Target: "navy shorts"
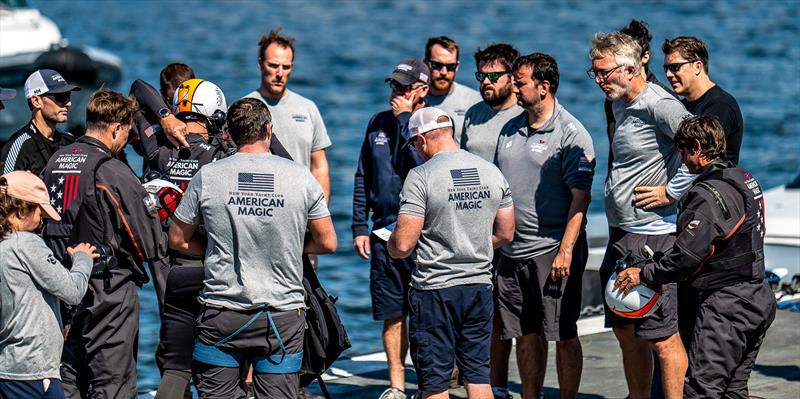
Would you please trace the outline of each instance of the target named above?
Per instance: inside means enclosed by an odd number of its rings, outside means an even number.
[[[678,332],[678,320],[677,289],[675,283],[661,285],[661,303],[658,309],[649,316],[642,318],[625,318],[614,313],[605,305],[605,328],[620,327],[633,324],[636,336],[647,340],[666,338]],[[627,232],[619,228],[610,227],[609,239],[604,258],[599,271],[601,282],[601,289],[605,291],[605,286],[615,269],[616,261],[628,253],[633,253],[634,261],[644,255],[643,245],[647,245],[655,252],[668,252],[672,247],[676,239],[676,234],[650,235],[644,235]],[[606,297],[602,295],[604,302]]]
[[[44,390],[43,380],[12,380],[0,379],[0,399],[34,398],[53,399],[61,399],[66,398],[61,380],[52,378],[51,377],[47,391]]]
[[[562,341],[578,337],[577,322],[580,315],[582,300],[582,281],[588,257],[588,248],[585,231],[577,239],[573,250],[569,276],[560,278],[554,281],[550,277],[553,262],[558,253],[558,249],[528,259],[513,259],[498,253],[497,260],[497,271],[498,311],[502,327],[500,333],[501,339],[510,339],[535,333],[543,335],[549,341]]]
[[[417,375],[420,390],[427,392],[441,392],[449,389],[454,360],[465,383],[474,384],[489,384],[489,363],[493,308],[492,286],[481,284],[471,284],[432,290],[424,290],[410,289],[409,336],[411,355]]]
[[[387,320],[408,315],[408,290],[414,265],[411,257],[396,260],[389,257],[387,246],[386,242],[379,239],[373,235],[370,235],[371,258],[370,287],[373,315],[374,320]]]

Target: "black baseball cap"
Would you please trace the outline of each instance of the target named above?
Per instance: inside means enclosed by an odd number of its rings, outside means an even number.
[[[385,79],[385,83],[391,80],[394,80],[403,85],[407,86],[419,81],[426,84],[429,84],[430,78],[430,73],[429,69],[422,61],[415,59],[406,59],[397,65],[389,76]]]
[[[64,79],[60,73],[51,69],[40,69],[31,74],[27,79],[24,85],[25,96],[28,99],[35,95],[43,95],[47,93],[61,93],[82,90],[79,86],[70,84]]]

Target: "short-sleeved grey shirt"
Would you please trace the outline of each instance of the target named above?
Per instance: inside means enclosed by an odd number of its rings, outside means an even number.
[[[612,108],[617,125],[611,147],[614,157],[609,177],[605,185],[605,208],[609,226],[620,227],[642,225],[675,214],[677,210],[674,204],[650,210],[646,210],[633,206],[632,201],[635,186],[665,186],[681,165],[681,158],[674,148],[673,139],[681,122],[691,115],[680,101],[656,84],[649,83],[644,91],[628,105],[619,100],[612,103]]]
[[[255,98],[260,100],[268,106],[273,120],[273,132],[295,161],[306,166],[310,166],[310,156],[311,152],[325,149],[332,144],[319,111],[314,102],[288,89],[286,96],[278,100],[264,98],[257,90],[248,94],[243,98]]]
[[[491,262],[493,255],[492,237],[493,225],[498,209],[513,205],[508,184],[498,168],[475,155],[462,150],[451,150],[438,153],[425,163],[411,170],[406,178],[401,195],[401,206],[398,213],[424,217],[424,225],[416,248],[415,259],[416,266],[412,274],[411,286],[421,290],[430,290],[469,284],[491,284]]]
[[[303,242],[309,220],[319,219],[330,215],[320,186],[308,169],[288,160],[266,153],[238,153],[228,158],[203,166],[192,179],[174,216],[182,222],[197,225],[204,224],[207,237],[207,246],[204,260],[205,278],[201,301],[208,304],[236,310],[252,309],[267,305],[278,310],[289,310],[304,307],[304,292],[302,284],[302,256]]]
[[[582,124],[556,101],[552,117],[540,128],[532,132],[528,127],[527,114],[523,113],[509,121],[498,140],[496,155],[496,163],[509,182],[513,194],[515,206],[515,236],[513,241],[501,248],[502,253],[510,258],[523,259],[543,254],[558,248],[565,232],[569,210],[572,199],[571,188],[590,192],[595,169],[595,153],[591,137]]]
[[[440,96],[434,96],[429,94],[425,98],[426,105],[439,108],[446,112],[453,119],[454,127],[454,137],[457,141],[460,140],[465,114],[470,107],[482,100],[480,94],[475,90],[459,83],[453,81],[453,88],[450,93]]]
[[[482,101],[469,108],[464,118],[464,124],[460,138],[460,142],[461,148],[469,152],[477,155],[490,162],[494,162],[497,140],[502,130],[506,123],[525,111],[519,105],[515,104],[504,109],[496,110],[483,101]]]

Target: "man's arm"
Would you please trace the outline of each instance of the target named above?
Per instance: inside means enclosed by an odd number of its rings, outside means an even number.
[[[173,217],[169,229],[169,247],[174,250],[178,251],[191,256],[200,257],[204,256],[205,250],[205,243],[202,237],[197,233],[198,227],[197,225],[185,223]]]
[[[513,240],[515,229],[514,205],[498,209],[493,225],[492,240],[493,249],[496,249],[511,242]]]
[[[580,233],[588,205],[591,199],[591,195],[589,192],[575,188],[571,189],[572,198],[568,213],[567,223],[564,235],[560,243],[558,253],[553,262],[550,275],[553,280],[562,277],[569,276],[569,271],[572,260],[572,252]]]
[[[310,169],[311,173],[321,186],[328,204],[330,203],[330,187],[329,168],[325,150],[312,151],[310,155]]]
[[[168,139],[176,146],[180,146],[189,147],[188,143],[185,138],[187,132],[186,125],[172,114],[172,107],[165,103],[159,92],[150,85],[142,80],[138,79],[133,82],[129,93],[135,98],[140,105],[142,111],[148,117],[158,121],[165,132]],[[170,113],[165,117],[161,117],[158,112],[162,109],[167,109]],[[144,137],[138,138],[144,140]]]
[[[369,141],[369,132],[374,121],[375,117],[369,122],[367,129],[361,148],[357,167],[354,176],[353,206],[352,221],[351,227],[353,236],[353,245],[358,256],[364,259],[369,259],[370,252],[368,222],[369,210],[367,203],[367,195],[370,190],[370,186],[372,167],[372,162]]]
[[[337,237],[332,221],[331,216],[321,218],[308,221],[308,230],[311,236],[304,242],[304,253],[313,254],[327,254],[335,252],[338,244]]]
[[[388,251],[391,258],[400,259],[408,257],[413,251],[417,244],[424,224],[424,217],[407,214],[399,214],[397,224],[395,229],[391,235],[388,242]]]

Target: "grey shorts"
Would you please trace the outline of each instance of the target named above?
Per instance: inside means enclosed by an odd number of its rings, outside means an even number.
[[[553,281],[549,276],[553,261],[558,253],[557,249],[542,255],[526,259],[513,259],[499,253],[496,266],[497,302],[497,309],[501,322],[500,339],[510,339],[534,333],[543,334],[548,341],[561,341],[577,337],[577,321],[580,315],[582,296],[582,279],[588,256],[588,248],[585,233],[582,233],[575,244],[569,276]]]
[[[609,328],[620,327],[633,324],[636,336],[647,340],[666,338],[678,332],[677,297],[677,289],[675,283],[661,285],[661,303],[658,309],[652,314],[643,318],[625,318],[614,313],[605,305],[605,327]],[[646,243],[654,252],[668,252],[672,247],[676,239],[675,234],[653,235],[644,235],[627,232],[619,228],[611,227],[609,234],[609,241],[599,273],[601,280],[601,289],[605,289],[606,284],[614,271],[617,260],[629,253],[634,253],[634,259],[643,256],[643,248]]]

